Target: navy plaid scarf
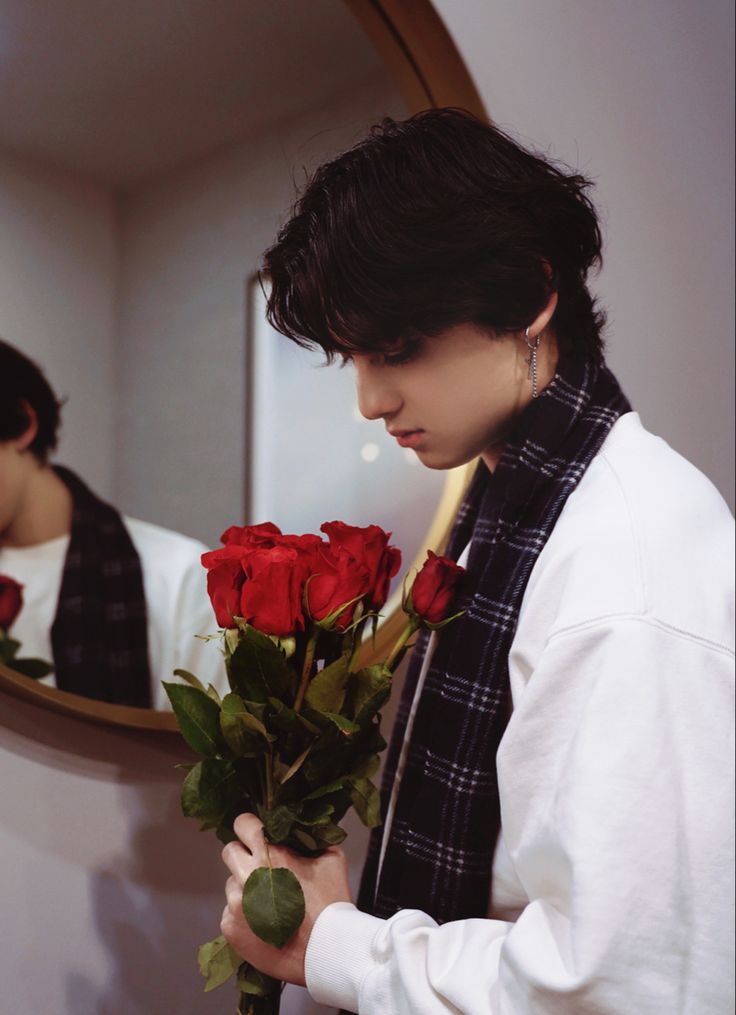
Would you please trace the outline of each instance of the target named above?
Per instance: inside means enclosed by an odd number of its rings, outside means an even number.
[[[71,492],[73,504],[71,536],[65,561],[56,614],[51,630],[51,637],[57,687],[92,699],[139,707],[151,707],[151,681],[148,652],[147,613],[140,559],[118,510],[99,499],[69,468],[54,464],[53,469]]]
[[[455,561],[472,538],[468,565],[457,607],[468,612],[440,632],[418,705],[378,886],[376,882],[383,828],[373,829],[358,900],[359,908],[386,919],[402,908],[419,908],[439,922],[487,916],[495,845],[501,823],[496,771],[496,753],[510,714],[508,659],[528,578],[567,500],[619,416],[632,408],[605,362],[561,357],[553,380],[521,414],[494,473],[480,461],[461,507],[446,551]],[[429,638],[423,631],[413,654],[386,762],[382,786],[382,813],[384,822],[409,715]]]

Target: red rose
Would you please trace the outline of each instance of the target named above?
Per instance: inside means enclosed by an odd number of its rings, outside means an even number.
[[[279,528],[269,522],[251,526],[231,526],[222,533],[221,540],[225,545],[221,548],[204,553],[200,559],[207,572],[207,588],[218,623],[223,628],[234,627],[232,616],[243,616],[244,586],[250,575],[248,563],[254,554],[277,547],[285,547],[293,551],[292,561],[296,571],[296,579],[302,586],[313,569],[319,549],[325,545],[319,536],[311,534],[300,536],[282,534]],[[253,596],[263,595],[263,578],[260,587],[251,591]],[[279,581],[275,595],[280,601],[280,592],[283,582]],[[275,633],[263,627],[264,633]],[[273,617],[269,617],[266,622],[273,623]],[[250,597],[247,601],[252,604],[255,600]]]
[[[276,546],[269,548],[260,548],[249,553],[243,565],[246,579],[242,587],[240,614],[246,621],[265,634],[285,637],[305,628],[302,607],[302,599],[306,573],[305,564],[298,550],[287,546]]]
[[[448,558],[439,556],[428,549],[428,557],[415,579],[411,592],[411,600],[414,612],[426,623],[437,624],[444,620],[448,614],[464,569]]]
[[[370,575],[365,565],[359,563],[342,547],[336,554],[326,549],[321,554],[314,573],[310,578],[306,588],[307,606],[311,618],[316,621],[321,621],[344,605],[368,592],[370,583]],[[335,619],[334,628],[343,631],[352,623],[357,602],[353,602]]]
[[[240,616],[240,603],[242,586],[245,580],[245,573],[243,569],[244,547],[231,543],[222,548],[204,553],[201,557],[202,564],[207,570],[207,589],[219,626],[223,628],[229,628],[235,626],[231,616]]]
[[[249,551],[262,546],[270,547],[274,545],[276,539],[281,537],[281,531],[273,524],[269,522],[258,525],[248,526],[231,526],[221,535],[221,542],[225,545],[221,548],[201,554],[201,563],[207,570],[207,589],[219,625],[223,628],[234,627],[232,616],[240,616],[241,602],[241,592],[245,579],[243,564]]]
[[[256,525],[244,526],[231,526],[221,535],[220,540],[223,544],[235,544],[249,548],[260,546],[270,547],[276,544],[282,535],[281,531],[274,523],[267,522]]]
[[[0,575],[0,628],[7,631],[13,624],[23,605],[22,585],[9,576]]]
[[[340,521],[325,522],[320,529],[328,535],[331,552],[335,555],[344,549],[357,563],[365,566],[369,576],[367,603],[369,607],[376,610],[381,608],[387,599],[391,579],[398,571],[401,561],[401,551],[387,543],[392,533],[387,533],[378,526],[357,527],[348,525]]]

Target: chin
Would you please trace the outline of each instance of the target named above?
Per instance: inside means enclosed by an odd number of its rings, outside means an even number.
[[[415,453],[423,465],[428,468],[439,471],[447,471],[465,465],[474,460],[478,456],[474,453],[467,453],[463,454],[459,453],[453,455],[440,453],[424,452],[417,450]]]

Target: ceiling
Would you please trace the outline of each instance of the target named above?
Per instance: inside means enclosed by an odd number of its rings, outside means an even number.
[[[125,187],[209,154],[259,131],[267,124],[292,117],[327,100],[338,89],[343,92],[386,73],[379,58],[342,0],[0,0],[0,149],[81,174],[114,187]]]

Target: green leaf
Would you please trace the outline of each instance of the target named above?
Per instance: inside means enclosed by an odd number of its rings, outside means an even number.
[[[390,675],[386,673],[382,665],[378,664],[365,668],[355,673],[351,674],[348,683],[345,704],[345,712],[352,718],[360,721],[377,712],[390,695],[392,682]]]
[[[282,948],[299,928],[305,916],[305,902],[303,892],[296,876],[287,868],[260,867],[252,872],[245,883],[243,894],[243,911],[248,924],[257,936],[278,948]]]
[[[21,674],[34,679],[39,679],[44,677],[53,672],[54,666],[40,659],[30,658],[25,659],[12,658],[5,664],[11,669]]]
[[[169,698],[181,732],[187,743],[198,753],[208,757],[213,757],[227,748],[219,724],[220,708],[206,693],[196,688],[176,683],[162,682]]]
[[[314,833],[319,840],[322,846],[337,845],[343,842],[347,836],[347,832],[336,824],[331,823],[324,826],[318,826],[313,829]]]
[[[281,991],[281,982],[261,972],[247,962],[243,962],[238,970],[236,985],[241,993],[259,997],[269,997]]]
[[[264,737],[268,739],[268,734],[263,723],[249,712],[244,701],[238,695],[231,693],[226,695],[222,702],[220,717],[220,725],[223,736],[228,746],[234,754],[241,757],[254,756],[264,748]]]
[[[242,699],[247,710],[252,715],[259,719],[263,722],[267,710],[267,706],[266,702],[259,702],[246,699]]]
[[[377,789],[368,778],[348,779],[347,784],[350,789],[352,801],[356,811],[362,822],[369,828],[377,827],[381,824],[380,805],[380,795]]]
[[[231,947],[223,936],[219,936],[214,939],[200,946],[198,950],[198,962],[200,971],[207,981],[204,988],[204,992],[209,992],[227,981],[232,974],[238,970],[242,963],[242,959]]]
[[[336,713],[328,712],[321,713],[328,719],[347,737],[360,730],[360,726],[344,716]]]
[[[302,829],[297,828],[293,830],[293,834],[297,839],[300,842],[310,851],[315,851],[319,849],[319,846],[316,839]]]
[[[281,651],[268,636],[246,625],[236,648],[227,663],[228,673],[232,689],[244,698],[259,702],[265,702],[270,695],[283,700],[293,700],[296,692],[297,675]]]
[[[300,824],[307,826],[327,825],[334,811],[334,805],[324,799],[316,804],[313,801],[311,806],[301,813],[300,820]]]
[[[262,811],[260,816],[264,826],[264,830],[270,842],[277,843],[283,842],[290,834],[293,824],[298,818],[298,814],[285,805],[279,805],[271,810]]]
[[[343,704],[348,676],[348,667],[349,657],[342,656],[324,668],[311,680],[308,686],[305,697],[308,704],[313,708],[323,713],[339,713]]]
[[[343,788],[344,778],[340,778],[323,786],[319,787],[313,791],[304,798],[306,800],[312,800],[340,790]]]
[[[202,683],[195,675],[184,669],[178,668],[173,671],[173,675],[180,676],[188,685],[195,687],[199,690],[206,692],[205,686]]]
[[[214,827],[218,825],[225,813],[236,801],[242,795],[231,762],[215,759],[206,759],[197,764],[186,776],[181,790],[181,805],[184,816],[196,818]]]
[[[267,701],[271,714],[269,720],[269,725],[278,730],[285,732],[297,732],[301,733],[305,727],[302,722],[298,713],[279,699],[272,696],[270,696]]]
[[[350,773],[349,778],[356,779],[365,777],[370,779],[377,771],[380,766],[380,756],[376,753],[361,760],[353,769]]]
[[[9,660],[14,658],[21,646],[20,641],[10,638],[7,634],[3,634],[2,629],[0,629],[0,660],[7,665]]]
[[[306,759],[312,747],[311,743],[295,760],[289,767],[283,776],[280,780],[281,785],[287,782],[299,769]]]

